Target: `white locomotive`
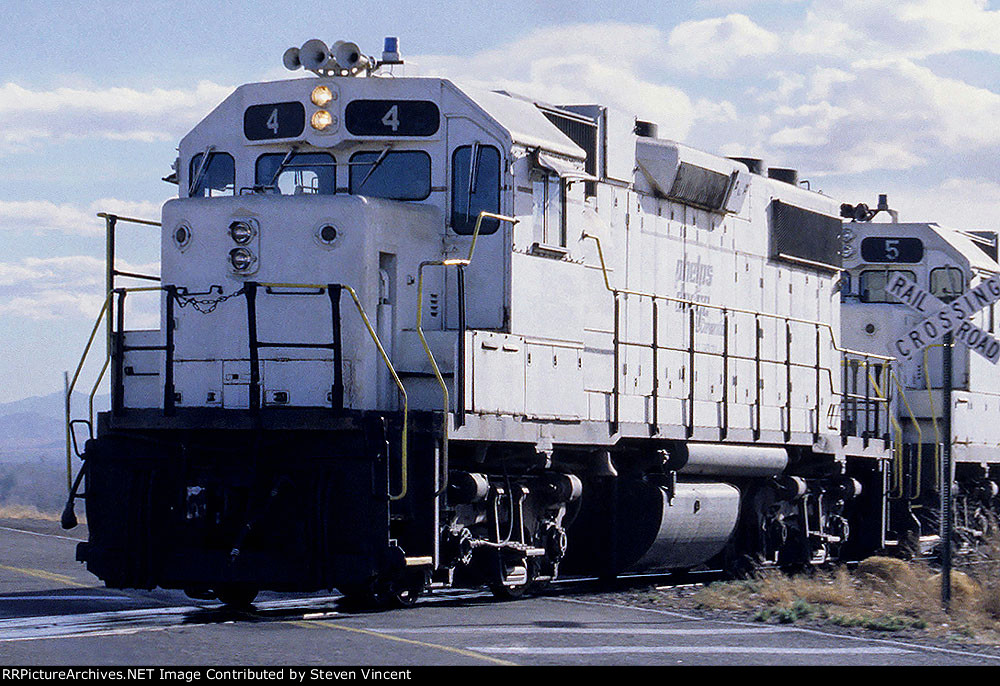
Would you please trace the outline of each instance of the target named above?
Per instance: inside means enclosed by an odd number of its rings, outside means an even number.
[[[394,77],[386,66],[400,63],[393,40],[380,60],[366,56],[352,43],[311,41],[285,54],[285,66],[309,68],[316,77],[242,85],[181,140],[176,168],[179,196],[162,208],[162,326],[153,332],[126,329],[125,289],[109,284],[112,404],[83,453],[90,540],[77,551],[90,570],[113,586],[184,588],[193,595],[247,603],[259,589],[332,589],[408,602],[429,585],[485,584],[504,597],[564,574],[612,575],[634,571],[771,563],[791,565],[859,557],[887,545],[890,408],[878,380],[891,372],[886,351],[855,353],[840,347],[840,208],[830,197],[800,188],[791,169],[764,169],[757,160],[725,159],[656,137],[656,126],[599,105],[551,105],[432,78]]]
[[[905,306],[886,289],[892,278],[900,273],[942,301],[958,300],[957,306],[973,314],[967,319],[988,335],[996,332],[995,307],[958,298],[1000,272],[997,260],[997,235],[993,232],[963,232],[932,223],[898,222],[898,214],[889,208],[886,197],[881,195],[876,211],[864,205],[845,206],[844,215],[853,219],[844,225],[843,339],[846,346],[891,354],[897,359],[894,372],[881,381],[895,394],[895,433],[898,437],[890,494],[892,528],[913,551],[926,550],[939,544],[939,509],[942,473],[941,445],[948,440],[952,445],[954,481],[957,485],[955,514],[957,539],[969,543],[980,540],[997,511],[998,481],[1000,477],[1000,436],[994,422],[1000,407],[1000,370],[989,358],[997,344],[986,335],[953,347],[953,375],[951,435],[945,436],[943,385],[943,343],[926,346],[918,333],[908,334],[923,318]],[[873,221],[884,212],[889,222]]]

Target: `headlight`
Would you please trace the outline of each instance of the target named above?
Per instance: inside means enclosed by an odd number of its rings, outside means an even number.
[[[320,85],[313,89],[311,96],[311,100],[313,104],[319,107],[324,107],[333,100],[333,94],[330,88],[324,85]]]
[[[245,248],[235,248],[229,252],[230,261],[233,267],[237,271],[245,271],[251,268],[256,260],[254,254],[249,250]]]
[[[253,225],[246,221],[233,221],[229,227],[229,232],[232,239],[239,245],[244,245],[254,238],[255,232]]]
[[[311,126],[318,131],[326,130],[333,122],[333,118],[329,111],[323,110],[318,110],[311,116]]]

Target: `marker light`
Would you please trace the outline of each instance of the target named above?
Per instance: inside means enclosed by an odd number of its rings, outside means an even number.
[[[311,116],[311,126],[318,131],[326,130],[332,124],[333,120],[332,115],[327,110],[318,110]]]
[[[182,224],[176,228],[173,238],[177,245],[182,248],[186,247],[191,239],[191,232],[190,228]]]
[[[229,227],[229,232],[232,239],[239,245],[243,245],[249,242],[254,236],[255,231],[252,225],[245,221],[233,221]]]
[[[319,107],[324,107],[333,100],[333,94],[330,88],[324,85],[320,85],[313,89],[311,96],[311,100],[313,104]]]
[[[338,233],[334,226],[328,224],[321,227],[319,234],[320,240],[325,243],[330,244],[336,240]]]
[[[251,251],[245,248],[235,248],[229,252],[230,261],[234,269],[238,271],[245,271],[251,268],[255,261],[255,257]]]

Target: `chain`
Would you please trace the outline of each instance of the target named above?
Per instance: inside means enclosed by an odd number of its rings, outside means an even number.
[[[178,307],[182,308],[190,305],[197,311],[203,314],[207,314],[212,312],[216,309],[218,305],[227,300],[245,294],[245,286],[230,294],[223,294],[216,298],[198,299],[192,296],[188,297],[177,295],[175,297]]]

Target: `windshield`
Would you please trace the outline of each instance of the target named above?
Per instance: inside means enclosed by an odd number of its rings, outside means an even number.
[[[358,152],[350,157],[350,193],[364,196],[404,200],[421,200],[429,197],[431,185],[431,160],[429,155],[422,151],[390,151],[383,150]]]
[[[326,194],[331,195],[336,192],[336,160],[330,153],[316,152],[314,153],[296,153],[288,157],[286,153],[272,153],[261,155],[257,160],[255,174],[255,185],[261,189],[286,195],[311,194]],[[287,156],[288,160],[281,166]]]
[[[481,211],[499,212],[500,176],[500,153],[496,147],[477,145],[473,146],[463,146],[456,149],[453,155],[452,174],[452,226],[455,233],[468,235],[473,233],[477,219]],[[480,234],[489,234],[495,232],[499,226],[498,220],[488,219],[481,224]]]
[[[193,156],[189,168],[189,197],[209,197],[235,194],[235,166],[234,159],[231,155],[221,152],[211,152],[208,156],[207,163],[203,165],[204,153],[199,153]]]

